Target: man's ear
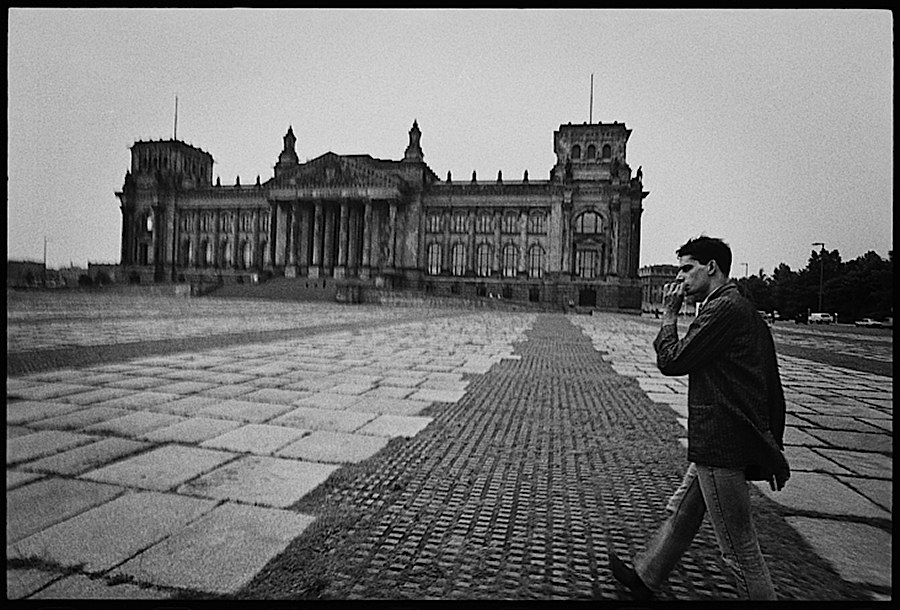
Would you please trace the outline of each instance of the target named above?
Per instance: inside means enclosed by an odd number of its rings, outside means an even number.
[[[709,276],[713,276],[716,275],[716,270],[718,269],[718,265],[715,259],[711,259],[707,264],[707,271]]]

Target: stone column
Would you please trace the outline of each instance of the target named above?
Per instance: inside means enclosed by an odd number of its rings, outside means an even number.
[[[192,231],[193,241],[195,245],[193,259],[189,263],[190,266],[195,267],[200,267],[202,263],[202,259],[203,253],[200,252],[201,248],[200,247],[200,219],[202,212],[198,211],[192,215]]]
[[[334,277],[341,279],[346,277],[347,260],[348,256],[349,222],[349,211],[347,202],[343,201],[340,205],[339,228],[339,237],[337,247],[337,264],[334,271]]]
[[[371,200],[366,200],[364,205],[363,228],[362,259],[362,267],[360,273],[361,279],[369,279],[371,266],[371,255],[372,233],[374,229],[373,222],[372,204]]]
[[[313,233],[312,258],[308,276],[312,278],[318,278],[322,273],[322,262],[323,254],[322,250],[323,238],[323,205],[321,201],[317,201],[315,204]]]
[[[285,277],[290,277],[292,278],[297,276],[297,246],[299,227],[299,216],[297,208],[298,203],[296,201],[286,206],[286,217],[289,217],[289,229],[287,233],[287,260],[285,268]]]
[[[527,275],[527,212],[521,209],[519,217],[519,237],[518,241],[519,251],[518,271],[519,275]]]
[[[234,268],[239,269],[243,268],[242,259],[242,252],[240,240],[241,226],[241,209],[239,208],[234,212],[233,235],[233,247],[232,264]]]
[[[304,275],[308,274],[309,260],[310,238],[311,225],[310,218],[311,211],[310,206],[295,202],[294,213],[298,216],[299,220],[297,251],[297,259],[299,267],[299,274]]]
[[[467,221],[467,249],[466,266],[465,273],[470,276],[475,275],[476,237],[475,233],[477,218],[477,212],[474,210],[469,210]]]
[[[388,259],[387,266],[392,269],[395,265],[396,247],[397,204],[395,201],[391,201],[389,207],[389,232],[388,255]]]
[[[453,213],[451,208],[449,211],[442,212],[442,228],[441,251],[440,274],[451,273],[451,263],[451,230],[453,222]]]
[[[335,250],[334,238],[335,212],[333,206],[328,206],[324,211],[325,215],[324,232],[323,261],[324,275],[333,275],[335,261],[334,248]]]
[[[357,277],[359,270],[359,236],[360,230],[359,215],[359,209],[356,205],[350,209],[349,224],[348,264],[348,275],[352,277]]]
[[[501,270],[502,256],[502,236],[501,229],[502,225],[503,211],[497,212],[493,215],[494,233],[494,239],[492,275],[502,276]]]
[[[259,271],[262,269],[262,260],[260,260],[259,237],[259,233],[260,217],[263,212],[259,209],[253,211],[252,222],[252,230],[251,245],[252,249],[251,258],[251,266],[255,269]]]
[[[212,266],[215,268],[219,268],[222,264],[220,252],[221,216],[221,211],[217,208],[213,213],[213,238],[212,249],[213,255]]]

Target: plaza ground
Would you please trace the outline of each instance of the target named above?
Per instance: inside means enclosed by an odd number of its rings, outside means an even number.
[[[685,470],[686,378],[664,378],[655,369],[651,344],[658,321],[621,314],[570,315],[457,308],[387,307],[228,300],[76,296],[8,304],[7,445],[7,597],[40,598],[455,599],[630,599],[608,572],[607,549],[629,557],[664,518],[664,505]],[[892,382],[882,369],[893,360],[891,334],[829,333],[774,328],[788,405],[787,452],[794,474],[784,492],[753,486],[753,499],[762,546],[781,600],[883,600],[891,597]],[[722,599],[735,595],[707,522],[660,595],[661,599]]]

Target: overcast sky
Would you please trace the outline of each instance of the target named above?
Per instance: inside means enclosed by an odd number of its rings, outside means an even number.
[[[885,258],[892,247],[893,141],[893,25],[891,12],[874,10],[205,10],[10,10],[8,14],[8,258],[42,261],[45,236],[48,266],[85,266],[87,262],[119,262],[121,214],[116,196],[130,163],[130,147],[136,140],[171,139],[174,131],[174,99],[178,96],[177,137],[212,154],[223,185],[271,178],[287,127],[292,124],[301,161],[330,152],[401,160],[413,120],[419,120],[426,163],[440,176],[495,178],[499,169],[506,179],[547,179],[554,161],[553,132],[563,123],[622,121],[633,130],[626,155],[633,170],[642,165],[646,197],[642,219],[641,265],[675,262],[674,249],[700,232],[724,238],[734,248],[733,276],[772,270],[782,261],[795,269],[804,267],[816,241],[850,260],[872,249]],[[589,101],[594,73],[593,110]]]

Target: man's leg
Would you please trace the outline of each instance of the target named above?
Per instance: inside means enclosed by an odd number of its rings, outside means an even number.
[[[751,600],[772,600],[776,599],[771,577],[758,543],[757,533],[753,525],[748,485],[743,470],[701,466],[697,465],[699,483],[724,560],[734,574],[740,595]]]
[[[634,571],[648,588],[655,591],[662,585],[685,551],[689,547],[701,524],[706,508],[698,480],[696,466],[691,463],[680,486],[672,496],[667,506],[669,516],[648,543],[646,548],[634,557]]]

